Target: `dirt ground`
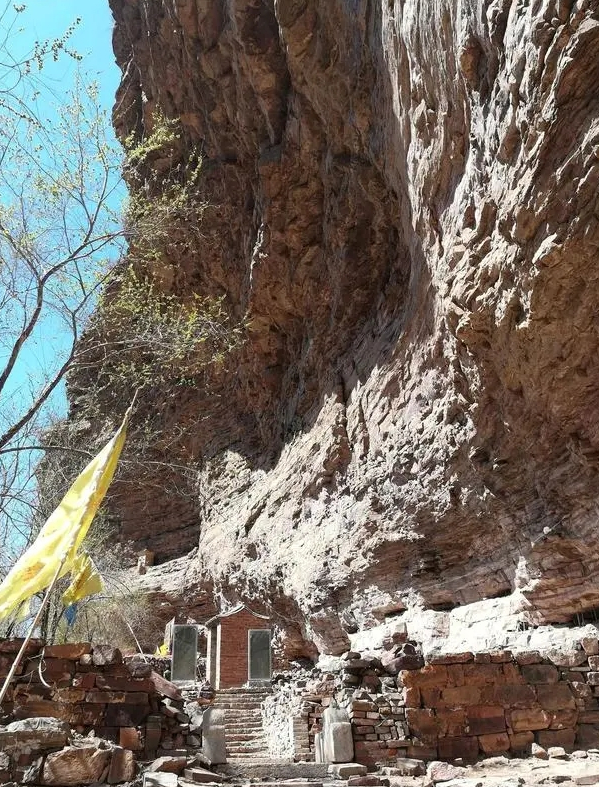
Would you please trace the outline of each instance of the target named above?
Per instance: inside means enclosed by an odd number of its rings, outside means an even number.
[[[599,749],[588,752],[577,752],[564,758],[539,759],[535,757],[523,759],[509,759],[505,757],[494,757],[471,766],[457,767],[454,773],[436,774],[429,768],[428,776],[410,777],[388,776],[391,787],[423,787],[434,784],[440,787],[517,787],[523,785],[549,785],[558,784],[564,787],[573,787],[577,785],[599,785]],[[437,775],[457,777],[439,782]]]

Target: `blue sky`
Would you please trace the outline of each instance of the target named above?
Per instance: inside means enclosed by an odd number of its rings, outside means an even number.
[[[110,114],[121,73],[115,64],[111,43],[113,22],[107,0],[25,0],[10,5],[3,22],[4,31],[14,16],[12,9],[17,6],[24,6],[24,10],[16,16],[16,24],[12,26],[3,54],[6,58],[6,50],[14,58],[21,59],[31,54],[37,41],[59,39],[78,17],[80,21],[67,45],[84,57],[80,65],[63,53],[55,64],[49,57],[40,76],[44,86],[36,105],[37,117],[56,118],[55,106],[64,103],[64,97],[73,87],[78,70],[84,74],[87,82],[95,81],[99,88],[99,102]],[[48,318],[42,326],[42,334],[26,346],[9,384],[4,390],[0,408],[9,413],[16,408],[38,376],[43,376],[43,368],[57,359],[67,343],[68,337],[62,338],[57,323]],[[51,406],[54,415],[64,415],[66,411],[66,399],[63,386],[54,394]],[[0,10],[7,4],[0,0]],[[6,89],[7,85],[0,84],[0,89]]]
[[[107,0],[42,0],[25,0],[26,9],[22,16],[21,32],[15,33],[14,40],[21,49],[32,49],[36,40],[59,38],[75,19],[80,17],[81,21],[72,37],[72,44],[84,57],[82,66],[101,86],[101,101],[108,108],[112,107],[120,73],[114,61],[111,42],[112,30],[112,19]],[[70,86],[74,73],[74,64],[66,58],[61,58],[60,62],[54,65],[50,64],[45,70],[45,79],[59,90]]]
[[[23,12],[16,16],[17,24],[12,27],[6,46],[12,57],[28,57],[33,50],[36,42],[59,39],[76,20],[81,19],[67,45],[84,58],[79,64],[62,52],[56,64],[48,57],[40,75],[43,85],[36,107],[38,117],[55,117],[55,107],[65,103],[67,92],[73,88],[77,71],[83,73],[87,82],[97,82],[99,89],[99,99],[102,106],[110,114],[121,73],[114,60],[111,43],[113,22],[107,0],[25,0]],[[58,359],[56,352],[60,345],[59,324],[46,320],[42,326],[42,334],[38,340],[29,342],[21,356],[8,387],[4,392],[4,405],[8,396],[19,397],[31,381],[39,376],[43,377],[45,369]],[[66,411],[66,401],[62,385],[53,398],[53,409],[63,415]],[[15,18],[11,8],[4,21],[4,29]],[[0,0],[0,9],[6,4]],[[65,347],[69,337],[65,337]]]

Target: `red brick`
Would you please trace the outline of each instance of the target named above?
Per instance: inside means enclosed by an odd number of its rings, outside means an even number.
[[[467,707],[466,716],[468,728],[467,732],[471,735],[481,736],[496,733],[501,733],[506,731],[506,723],[504,709],[501,707],[477,706]]]
[[[445,707],[446,703],[442,698],[442,690],[437,688],[422,688],[420,691],[422,706],[426,708],[436,708]]]
[[[514,732],[547,729],[551,721],[551,717],[549,713],[540,708],[535,709],[514,710],[509,714],[510,726]]]
[[[135,751],[139,751],[143,748],[139,731],[133,727],[121,727],[119,730],[119,745],[127,749]]]
[[[510,747],[510,739],[506,733],[496,733],[494,734],[490,734],[478,736],[479,745],[482,751],[486,754],[497,754],[509,751]]]
[[[121,703],[125,702],[125,692],[113,692],[96,690],[96,691],[88,691],[85,698],[88,703]]]
[[[24,638],[15,638],[9,639],[0,640],[0,654],[16,655],[20,650],[24,642]],[[43,640],[33,638],[29,641],[24,655],[29,656],[40,651],[44,644]]]
[[[20,703],[29,701],[48,700],[53,699],[53,694],[56,689],[52,687],[48,687],[38,683],[39,684],[22,684],[14,686],[14,699]]]
[[[248,630],[253,629],[271,629],[270,621],[254,616],[248,609],[242,609],[239,613],[220,619],[221,635],[221,641],[223,645],[223,653],[220,666],[220,688],[225,688],[244,685],[248,679]]]
[[[578,747],[583,749],[594,748],[599,748],[599,725],[584,724],[580,724],[576,731],[576,743]]]
[[[499,650],[490,652],[490,657],[491,663],[503,663],[513,661],[513,653],[509,650]]]
[[[461,664],[456,664],[452,665],[448,665],[448,688],[453,687],[457,687],[465,685],[464,666]]]
[[[501,665],[504,682],[508,684],[524,684],[525,681],[517,664],[511,663],[505,663]]]
[[[524,685],[512,685],[507,684],[488,687],[484,687],[482,691],[481,701],[501,705],[507,709],[516,709],[530,707],[536,703],[536,691],[532,686]]]
[[[448,707],[458,707],[479,704],[481,694],[479,686],[470,686],[466,685],[461,687],[443,689],[442,696]]]
[[[426,761],[436,760],[438,757],[438,749],[436,746],[416,745],[412,745],[407,748],[406,753],[406,757],[416,759],[420,759]]]
[[[516,653],[514,657],[516,662],[520,665],[527,665],[538,664],[542,663],[543,659],[540,653],[535,651]]]
[[[409,726],[412,735],[422,740],[427,743],[432,743],[436,740],[439,727],[434,712],[429,709],[406,709],[406,720]]]
[[[553,730],[567,728],[573,728],[576,726],[578,719],[578,709],[565,709],[563,710],[559,710],[551,713],[551,722],[549,728]]]
[[[537,733],[537,739],[539,744],[545,748],[548,748],[552,746],[561,746],[568,751],[572,751],[574,748],[576,734],[574,729],[564,729],[562,730],[551,730],[541,731]]]
[[[446,667],[442,665],[428,665],[418,670],[404,670],[399,673],[403,686],[407,687],[430,688],[442,688],[446,686],[448,680]]]
[[[534,733],[530,731],[514,733],[509,733],[510,749],[515,753],[530,753],[531,746],[535,739],[534,737]]]
[[[60,675],[67,673],[72,676],[75,671],[75,665],[73,661],[65,658],[44,658],[42,662],[42,673],[47,681],[49,676]]]
[[[534,664],[532,665],[524,665],[521,669],[524,680],[530,684],[553,684],[558,682],[559,676],[558,670],[555,666],[539,664]]]
[[[76,688],[58,688],[53,693],[53,699],[58,702],[75,703],[83,702],[86,697],[86,693],[84,689]]]
[[[461,758],[468,762],[476,761],[480,749],[477,737],[448,737],[439,739],[438,744],[438,751],[440,760],[452,760]]]
[[[416,708],[420,707],[421,701],[420,690],[415,687],[406,687],[402,690],[403,694],[403,699],[405,707],[412,707]]]
[[[85,654],[91,653],[91,643],[66,643],[56,645],[46,646],[44,652],[44,657],[61,659],[78,660]]]
[[[573,694],[567,683],[558,683],[546,685],[541,684],[537,686],[537,696],[539,704],[546,710],[555,711],[565,709],[574,709],[576,706]]]
[[[116,691],[135,692],[142,692],[149,693],[154,691],[154,685],[150,678],[146,678],[138,679],[130,677],[114,677],[102,675],[98,675],[96,679],[96,686],[101,689]]]
[[[182,696],[180,691],[176,685],[164,678],[156,672],[152,672],[151,677],[151,681],[156,692],[174,700],[181,700]]]
[[[473,661],[474,657],[472,652],[461,652],[463,653],[449,654],[440,654],[435,656],[431,656],[428,660],[430,664],[437,664],[446,665],[461,664]]]
[[[450,736],[451,737],[462,736],[467,734],[466,723],[466,713],[464,709],[437,709],[436,715],[440,737]]]
[[[90,689],[94,688],[96,684],[96,681],[99,676],[94,673],[90,672],[91,673],[76,673],[73,679],[72,683],[74,688]]]
[[[491,685],[496,683],[501,672],[501,666],[493,664],[467,664],[463,666],[464,685],[469,686],[476,686]]]

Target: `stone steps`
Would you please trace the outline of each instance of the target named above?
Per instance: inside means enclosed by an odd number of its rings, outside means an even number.
[[[251,708],[237,707],[232,707],[214,706],[216,710],[224,711],[227,715],[232,716],[261,716],[261,710],[260,706]]]
[[[236,705],[221,705],[215,704],[212,706],[218,710],[231,711],[236,711],[240,713],[243,711],[250,712],[260,713],[260,705],[243,705],[240,703]]]
[[[266,751],[267,749],[266,741],[262,739],[263,740],[235,741],[231,741],[226,743],[227,752],[236,753],[247,751],[251,752],[259,750]]]
[[[255,757],[269,757],[269,752],[266,747],[239,747],[231,748],[227,747],[227,760],[238,759],[252,759]]]
[[[225,739],[227,759],[235,763],[240,762],[262,760],[269,757],[268,744],[265,738],[262,723],[261,702],[272,693],[268,690],[261,689],[230,689],[217,692],[214,702],[214,707],[224,712]]]
[[[245,781],[250,779],[286,781],[290,779],[319,780],[327,779],[329,766],[325,763],[296,763],[289,760],[278,760],[266,757],[259,757],[244,760],[240,759],[225,765],[216,766],[217,772],[235,780],[241,779]]]

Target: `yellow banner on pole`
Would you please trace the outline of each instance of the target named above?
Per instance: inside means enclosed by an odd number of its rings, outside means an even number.
[[[72,570],[77,552],[84,538],[113,478],[125,439],[130,408],[117,432],[94,459],[83,470],[70,488],[57,508],[45,523],[33,544],[21,557],[0,585],[0,620],[6,618],[23,602],[50,585],[62,560],[66,557],[59,576],[63,576]]]
[[[104,588],[104,583],[96,567],[91,558],[86,552],[83,552],[75,558],[71,567],[71,583],[62,596],[62,601],[65,607],[75,603],[88,596],[100,593]]]

